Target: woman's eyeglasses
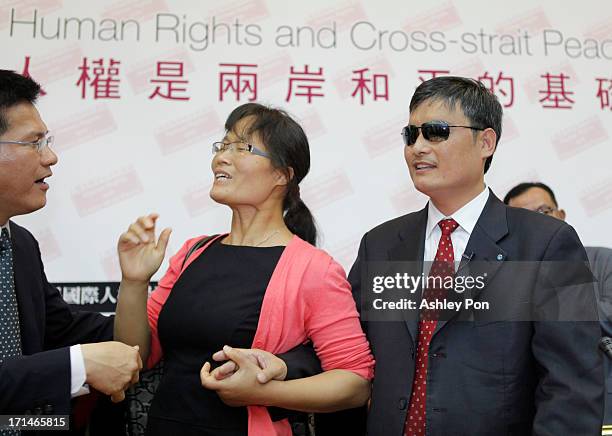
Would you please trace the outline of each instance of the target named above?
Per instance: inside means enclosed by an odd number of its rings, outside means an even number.
[[[269,154],[253,145],[243,141],[239,141],[227,142],[220,141],[212,143],[212,151],[213,155],[226,151],[236,151],[242,153],[249,153],[263,157],[270,158]]]

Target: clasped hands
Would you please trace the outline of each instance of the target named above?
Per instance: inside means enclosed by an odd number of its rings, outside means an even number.
[[[90,386],[103,393],[110,396],[113,402],[119,402],[125,400],[125,391],[133,384],[137,383],[139,379],[139,372],[143,366],[138,346],[131,346],[115,341],[109,341],[99,343],[83,344],[81,348],[85,366],[86,376],[86,381]]]
[[[200,373],[201,383],[204,388],[216,391],[222,401],[229,406],[267,405],[266,396],[268,382],[272,380],[283,381],[287,374],[287,367],[284,361],[271,353],[260,349],[249,349],[233,348],[226,345],[212,356],[215,361],[225,363],[211,371],[211,366],[209,362],[204,363]]]

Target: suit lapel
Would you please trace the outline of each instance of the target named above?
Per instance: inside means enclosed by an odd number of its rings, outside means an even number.
[[[36,308],[34,302],[34,292],[39,285],[36,281],[37,274],[34,266],[38,264],[38,259],[32,256],[32,252],[26,250],[28,243],[23,234],[23,230],[19,228],[10,221],[11,236],[13,255],[13,269],[16,293],[19,310],[21,337],[23,352],[27,354],[40,351],[42,338],[42,334],[39,327],[35,322],[31,314],[38,314],[40,319],[44,319],[44,315],[40,313],[40,308]]]
[[[410,262],[409,266],[414,271],[406,271],[410,274],[415,275],[420,275],[422,271],[425,235],[427,220],[427,206],[421,210],[408,216],[408,220],[404,224],[398,233],[399,242],[388,251],[388,259],[391,261]],[[405,320],[406,325],[413,340],[415,343],[418,333],[418,317],[407,317]],[[417,302],[420,298],[420,293],[423,291],[419,288],[416,292]]]
[[[508,234],[508,229],[506,211],[506,206],[491,191],[488,200],[473,230],[465,250],[465,254],[457,270],[457,275],[485,276],[485,286],[480,289],[475,288],[460,295],[459,301],[468,298],[477,299],[482,290],[486,288],[497,272],[508,255],[497,243]],[[449,319],[438,321],[434,335],[459,313],[455,311]]]

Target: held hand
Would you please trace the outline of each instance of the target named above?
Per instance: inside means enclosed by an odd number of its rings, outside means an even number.
[[[112,341],[99,343],[83,344],[81,348],[85,365],[86,377],[86,382],[97,390],[107,395],[110,395],[113,402],[121,401],[125,398],[124,391],[132,384],[138,382],[139,376],[139,370],[143,367],[139,352],[139,346],[132,347],[120,342]]]
[[[153,274],[157,271],[163,260],[170,236],[171,229],[167,228],[162,231],[156,243],[155,224],[158,218],[158,214],[150,214],[139,218],[129,226],[128,230],[121,235],[118,242],[118,251],[123,280],[139,282],[148,282]]]
[[[261,369],[248,354],[241,350],[225,346],[223,351],[226,357],[235,363],[238,368],[231,376],[224,379],[218,379],[217,369],[211,372],[211,365],[207,361],[203,366],[200,374],[202,386],[207,389],[216,391],[222,401],[229,406],[266,405],[265,396],[266,387],[258,381],[257,376]]]
[[[272,353],[258,349],[250,349],[234,348],[242,353],[254,363],[259,368],[256,377],[260,383],[264,384],[271,380],[285,380],[287,373],[287,367],[285,362]],[[228,361],[213,371],[214,376],[219,380],[229,377],[238,369],[238,365],[226,355],[223,349],[212,355],[213,360],[219,362]]]
[[[117,392],[110,395],[111,401],[114,403],[118,403],[124,400],[125,400],[125,391],[121,390]]]

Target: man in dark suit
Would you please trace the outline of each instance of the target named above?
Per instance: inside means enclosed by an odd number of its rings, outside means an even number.
[[[597,305],[599,312],[601,335],[612,338],[612,249],[606,247],[590,246],[585,246],[586,253],[594,276],[596,280],[595,286]],[[564,209],[560,208],[553,190],[545,184],[540,182],[525,182],[517,185],[508,191],[503,200],[506,205],[523,208],[554,217],[561,220],[565,221],[566,213]],[[605,424],[612,424],[612,362],[609,357],[604,359],[606,379],[606,393],[604,419]]]
[[[404,154],[415,188],[430,198],[425,208],[382,224],[365,234],[349,277],[377,363],[367,424],[368,434],[384,436],[419,435],[595,435],[601,432],[603,397],[602,357],[597,352],[598,325],[591,284],[572,272],[585,268],[586,254],[573,228],[563,222],[533,212],[507,207],[485,185],[484,178],[501,134],[502,108],[496,98],[479,82],[459,77],[439,77],[420,84],[411,100],[409,125],[402,132],[405,144]],[[372,310],[372,283],[367,281],[374,262],[407,261],[426,276],[429,261],[432,274],[445,278],[458,276],[471,269],[484,278],[484,286],[467,294],[476,301],[490,302],[498,311],[460,310],[442,313],[418,307],[424,301],[434,301],[436,285],[416,289],[417,311],[404,310],[401,320],[386,320]],[[539,277],[548,264],[554,268],[544,281]],[[452,301],[459,293],[451,288],[444,297]]]
[[[136,382],[141,365],[137,349],[112,340],[113,320],[96,313],[72,312],[59,293],[46,279],[37,241],[26,229],[9,220],[13,217],[30,213],[43,207],[46,203],[47,179],[52,175],[51,168],[57,161],[57,157],[51,149],[52,139],[34,104],[40,92],[40,86],[32,80],[10,71],[0,70],[0,355],[0,414],[70,414],[70,398],[88,391],[88,385],[119,400],[130,383]],[[1,429],[0,434],[16,434]]]

